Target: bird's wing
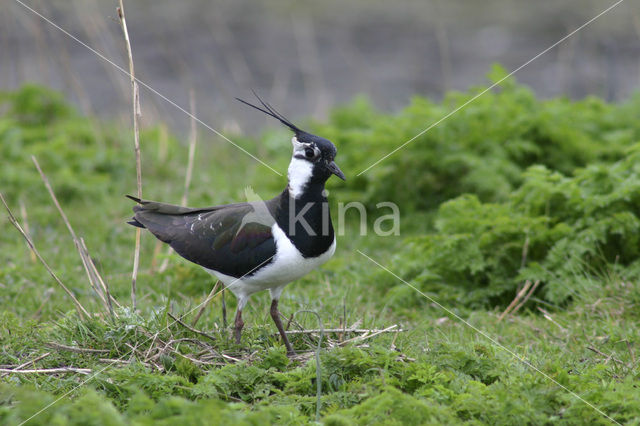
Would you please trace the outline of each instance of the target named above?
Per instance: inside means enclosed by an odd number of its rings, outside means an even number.
[[[134,207],[135,214],[134,219],[145,227],[159,239],[168,244],[181,256],[204,267],[235,277],[251,274],[254,270],[269,262],[276,249],[270,226],[263,221],[255,221],[250,219],[255,213],[255,207],[248,203],[242,203],[204,208],[190,208],[143,200],[136,200],[140,204]]]

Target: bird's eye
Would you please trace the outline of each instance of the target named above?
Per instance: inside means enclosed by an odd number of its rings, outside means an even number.
[[[310,148],[307,148],[305,151],[305,156],[310,159],[314,157],[315,156],[315,152],[314,149]]]

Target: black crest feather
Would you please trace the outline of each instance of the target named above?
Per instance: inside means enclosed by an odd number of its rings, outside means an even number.
[[[235,98],[239,101],[245,104],[266,114],[277,119],[283,124],[289,128],[297,135],[305,132],[300,129],[280,113],[268,103],[264,101],[258,96],[256,92],[252,90],[252,92],[258,100],[262,106],[262,107],[252,104],[240,98]]]

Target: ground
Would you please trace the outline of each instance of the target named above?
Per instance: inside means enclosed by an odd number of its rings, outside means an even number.
[[[329,183],[332,203],[362,200],[368,210],[367,235],[360,235],[358,219],[349,212],[334,260],[285,289],[279,308],[290,321],[291,339],[300,356],[288,360],[270,316],[268,293],[254,295],[247,307],[242,345],[237,346],[222,319],[222,295],[217,293],[195,325],[193,319],[215,283],[208,274],[157,245],[152,236],[143,235],[136,311],[131,308],[131,269],[135,228],[126,225],[132,203],[123,194],[136,192],[131,132],[78,114],[59,95],[35,86],[4,96],[5,112],[0,123],[3,163],[1,192],[46,262],[89,314],[83,314],[30,251],[22,237],[2,213],[0,284],[0,421],[8,424],[110,424],[213,424],[306,423],[316,420],[326,424],[550,424],[637,424],[640,417],[638,351],[640,288],[634,234],[637,218],[637,131],[632,112],[638,101],[613,106],[594,99],[576,102],[559,99],[543,103],[512,82],[502,90],[407,151],[361,177],[354,176],[398,140],[383,136],[391,128],[398,137],[474,94],[455,94],[438,105],[420,99],[396,116],[378,115],[361,100],[334,112],[330,120],[312,129],[338,144],[338,162],[349,180]],[[241,200],[248,183],[262,198],[274,195],[284,184],[283,179],[223,142],[200,134],[189,205],[209,205]],[[182,195],[188,148],[161,126],[142,132],[143,194],[148,198],[178,203]],[[37,157],[77,235],[85,240],[89,253],[115,300],[110,310],[90,284],[72,239],[29,157]],[[260,143],[234,135],[233,139],[279,170],[286,170],[290,148],[286,131],[265,132]],[[379,236],[372,232],[376,201],[397,200],[402,213],[400,236]],[[452,138],[450,133],[471,134],[483,123],[481,138]],[[236,300],[226,294],[226,313],[231,320]],[[504,152],[498,139],[513,140]],[[575,110],[569,124],[557,121]],[[349,141],[367,139],[367,149]],[[522,120],[507,119],[513,109]],[[421,163],[420,174],[410,174]],[[385,330],[380,333],[350,330]]]

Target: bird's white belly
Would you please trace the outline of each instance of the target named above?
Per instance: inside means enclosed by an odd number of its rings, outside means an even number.
[[[274,223],[271,228],[277,248],[275,257],[263,267],[258,269],[256,273],[245,277],[238,278],[223,274],[217,271],[205,268],[210,273],[217,277],[228,289],[234,293],[239,300],[244,301],[253,293],[268,289],[277,289],[307,274],[326,262],[333,256],[336,246],[336,238],[325,253],[315,258],[304,258],[282,230]]]

